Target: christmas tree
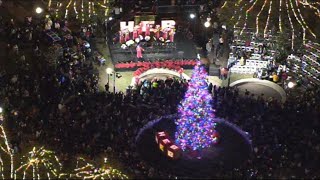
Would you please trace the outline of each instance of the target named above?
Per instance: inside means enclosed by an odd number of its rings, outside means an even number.
[[[189,86],[184,98],[181,103],[178,107],[179,118],[175,122],[177,126],[177,130],[175,134],[176,143],[184,150],[189,149],[196,150],[205,148],[210,147],[215,140],[214,136],[215,128],[214,114],[213,110],[211,106],[212,97],[208,91],[208,86],[206,81],[207,73],[203,66],[198,62],[194,69],[191,80],[189,83]]]

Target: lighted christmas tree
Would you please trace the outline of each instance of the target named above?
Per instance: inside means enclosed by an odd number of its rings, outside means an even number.
[[[214,143],[216,139],[214,138],[215,130],[214,112],[211,106],[212,97],[208,91],[208,86],[206,81],[207,73],[203,66],[198,62],[194,69],[191,80],[189,83],[189,86],[184,98],[178,108],[179,118],[175,122],[177,126],[177,130],[175,134],[176,144],[180,145],[183,150],[189,149],[196,150],[205,148],[210,146]]]

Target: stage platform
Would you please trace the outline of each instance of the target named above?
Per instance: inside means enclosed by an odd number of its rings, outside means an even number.
[[[181,32],[177,32],[175,36],[174,42],[166,43],[166,45],[161,45],[161,43],[153,41],[154,42],[140,42],[144,45],[141,46],[146,50],[143,53],[143,58],[141,59],[136,58],[136,45],[132,45],[131,49],[121,49],[121,44],[119,43],[113,44],[109,44],[110,52],[112,60],[114,64],[121,62],[140,61],[153,61],[157,60],[176,59],[193,59],[197,58],[196,46],[192,39],[188,39],[185,34]]]

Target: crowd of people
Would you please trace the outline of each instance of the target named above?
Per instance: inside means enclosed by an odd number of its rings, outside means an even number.
[[[99,76],[95,72],[90,56],[83,55],[82,48],[78,48],[79,60],[72,59],[70,51],[70,44],[62,42],[63,52],[57,59],[57,68],[36,68],[32,66],[28,54],[28,46],[24,46],[23,40],[12,41],[13,36],[8,36],[8,43],[14,45],[21,43],[18,47],[24,47],[19,52],[15,52],[16,69],[13,73],[6,70],[0,73],[1,88],[0,92],[1,104],[5,111],[5,124],[9,132],[10,145],[16,153],[22,152],[24,148],[40,145],[55,151],[62,161],[64,167],[73,167],[75,157],[84,155],[92,159],[98,158],[102,155],[106,156],[132,178],[175,178],[174,172],[169,172],[153,168],[150,163],[142,160],[141,155],[135,151],[135,138],[138,132],[147,122],[164,115],[177,113],[177,106],[183,97],[188,86],[188,82],[179,78],[144,80],[135,90],[131,89],[125,93],[120,92],[112,93],[107,90],[103,92],[99,91],[97,85]],[[216,87],[209,84],[208,89],[212,94],[214,98],[212,106],[216,109],[216,115],[233,123],[249,133],[253,144],[253,156],[240,167],[228,172],[221,169],[221,173],[214,174],[210,177],[223,178],[319,178],[319,158],[320,146],[318,133],[320,112],[320,89],[309,89],[297,95],[289,92],[287,101],[283,104],[272,99],[266,100],[263,94],[257,97],[247,92],[245,96],[240,96],[237,89]],[[11,33],[14,26],[6,26],[6,32]],[[41,50],[41,39],[34,40]]]

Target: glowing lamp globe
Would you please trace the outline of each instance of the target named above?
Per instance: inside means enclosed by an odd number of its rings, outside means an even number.
[[[208,21],[204,23],[204,25],[206,28],[210,27],[211,23]]]
[[[294,87],[294,83],[293,82],[289,82],[288,85],[289,88],[293,88]]]
[[[37,14],[41,14],[43,11],[44,10],[40,7],[37,7],[35,10]]]
[[[106,73],[110,75],[111,74],[113,73],[113,69],[111,68],[107,68],[106,71]]]

